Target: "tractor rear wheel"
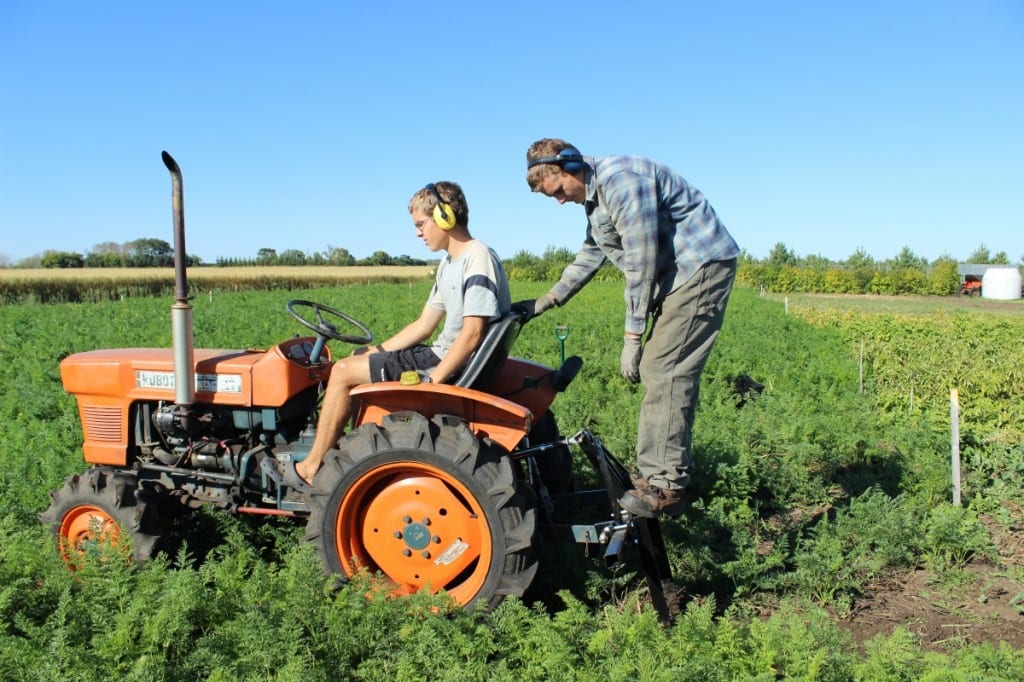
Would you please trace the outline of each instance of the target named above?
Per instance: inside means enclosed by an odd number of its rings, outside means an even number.
[[[474,435],[464,421],[450,416],[437,415],[430,421],[418,413],[406,412],[386,416],[380,426],[368,422],[349,434],[329,454],[307,497],[310,512],[305,540],[313,544],[328,572],[352,576],[362,570],[385,575],[395,586],[394,594],[406,594],[424,589],[434,593],[444,589],[460,606],[481,603],[493,608],[507,595],[521,596],[532,581],[537,568],[533,544],[535,525],[535,499],[529,487],[515,476],[510,458],[501,448]]]
[[[123,532],[129,533],[132,543],[132,561],[144,562],[153,556],[160,533],[150,493],[139,486],[134,474],[105,467],[96,467],[70,477],[61,489],[50,493],[52,501],[50,507],[39,516],[43,523],[51,526],[58,542],[58,549],[65,564],[73,571],[80,566],[84,557],[97,552],[104,543],[117,546]]]

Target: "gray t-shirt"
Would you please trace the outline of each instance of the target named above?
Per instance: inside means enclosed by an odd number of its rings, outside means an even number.
[[[511,297],[508,282],[500,259],[485,243],[473,239],[467,245],[458,259],[452,260],[448,254],[441,261],[436,276],[435,284],[427,302],[428,306],[445,311],[445,322],[442,331],[431,347],[438,356],[443,358],[447,354],[463,326],[463,316],[483,316],[490,321],[502,316],[511,309]]]

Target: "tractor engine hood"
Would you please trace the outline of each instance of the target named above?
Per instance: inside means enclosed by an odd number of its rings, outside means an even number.
[[[133,405],[141,402],[175,404],[177,376],[181,368],[176,367],[174,349],[129,348],[91,351],[73,354],[60,363],[62,381],[67,392],[76,396],[84,437],[83,450],[86,461],[95,464],[125,465],[132,437],[129,428]],[[321,362],[311,363],[308,356],[316,339],[307,337],[288,340],[265,351],[196,349],[189,375],[194,377],[194,385],[189,387],[196,397],[192,407],[214,405],[244,409],[276,410],[301,391],[327,381],[332,366],[326,348]]]
[[[309,364],[306,346],[316,340],[311,338],[295,338],[266,350],[231,350],[195,349],[193,368],[196,402],[229,406],[278,407],[302,389],[326,381],[330,373],[330,362]],[[69,356],[60,363],[61,376],[66,391],[82,399],[89,397],[119,398],[129,402],[137,400],[174,401],[176,384],[173,349],[130,348],[87,351]]]

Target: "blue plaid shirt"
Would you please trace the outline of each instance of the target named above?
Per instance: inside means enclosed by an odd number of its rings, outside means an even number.
[[[709,262],[733,259],[739,255],[739,248],[703,195],[668,167],[645,158],[630,156],[588,156],[586,171],[587,198],[584,205],[588,220],[586,238],[573,263],[567,266],[550,292],[559,305],[564,304],[590,280],[608,258],[625,275],[626,333],[644,333],[647,317],[664,297],[689,280],[701,266]]]

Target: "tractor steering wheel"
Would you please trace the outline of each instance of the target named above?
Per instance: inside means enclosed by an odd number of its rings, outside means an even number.
[[[297,299],[289,301],[286,305],[287,311],[299,322],[320,336],[357,345],[367,345],[372,343],[373,335],[365,325],[340,311],[318,303]],[[340,333],[337,327],[325,318],[325,313],[340,319],[357,328],[363,335],[344,334]],[[310,307],[315,317],[315,322],[308,319],[294,309],[298,307]]]

